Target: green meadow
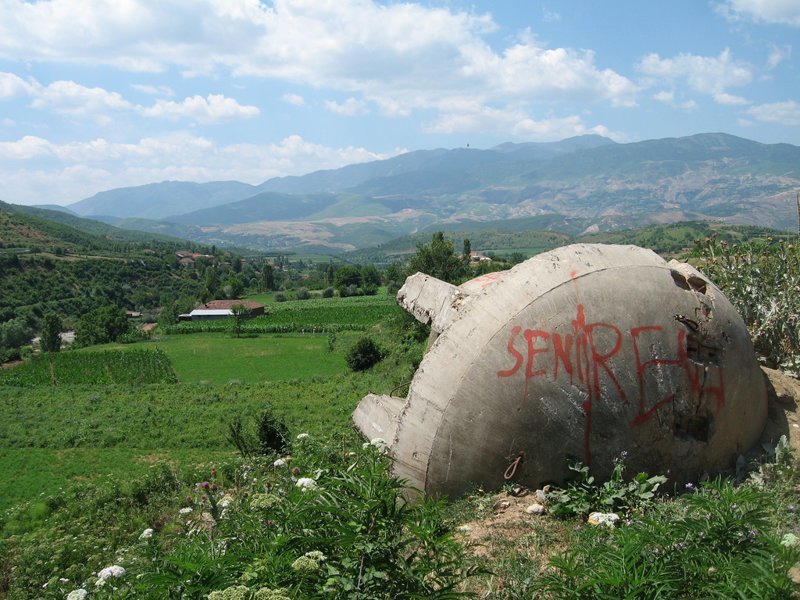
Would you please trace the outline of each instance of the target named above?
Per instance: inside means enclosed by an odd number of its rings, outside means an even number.
[[[153,348],[162,351],[170,360],[179,382],[184,383],[199,383],[226,384],[230,382],[258,383],[268,381],[278,381],[340,374],[347,370],[344,354],[349,344],[358,337],[352,333],[340,333],[336,335],[333,351],[329,351],[329,337],[325,334],[266,334],[237,338],[228,333],[196,333],[191,334],[156,337],[151,341],[128,345],[120,344],[108,344],[79,350],[78,353],[104,351],[130,351],[142,348]]]

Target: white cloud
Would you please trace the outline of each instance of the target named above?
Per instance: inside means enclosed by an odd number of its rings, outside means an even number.
[[[746,20],[763,23],[779,24],[800,27],[800,4],[795,0],[727,0],[717,7],[723,15],[732,20]]]
[[[542,6],[543,20],[546,22],[557,22],[561,20],[561,16],[558,12],[548,10],[545,6]]]
[[[250,105],[241,105],[234,99],[216,94],[210,94],[205,98],[198,95],[186,98],[181,102],[159,100],[151,107],[142,109],[142,114],[148,117],[177,119],[184,118],[203,123],[214,123],[237,118],[250,118],[258,116],[260,112],[258,107]]]
[[[305,106],[305,100],[302,96],[297,94],[287,93],[280,98],[285,102],[297,106]]]
[[[165,96],[170,97],[174,96],[174,91],[168,86],[163,85],[159,86],[155,86],[142,84],[131,84],[131,89],[148,95],[157,96]]]
[[[56,81],[45,87],[37,87],[33,93],[34,97],[31,105],[38,109],[50,109],[58,113],[87,116],[101,116],[109,111],[129,110],[134,107],[117,92],[110,92],[102,88],[96,87],[91,88],[83,86],[72,81]]]
[[[89,88],[71,81],[57,81],[45,86],[34,80],[25,81],[11,73],[0,73],[0,100],[20,95],[26,95],[32,98],[31,105],[35,109],[48,110],[60,114],[75,115],[108,121],[110,112],[134,111],[151,118],[187,119],[202,123],[215,123],[237,118],[251,118],[259,115],[261,110],[257,106],[239,104],[236,100],[220,94],[210,94],[204,98],[198,95],[186,98],[181,102],[158,100],[150,107],[132,104],[120,94],[97,87]],[[172,93],[171,89],[166,87],[154,88],[134,85],[133,88],[146,93]]]
[[[716,102],[720,104],[727,105],[745,105],[751,103],[747,99],[742,97],[722,92],[723,93],[718,93],[713,96]]]
[[[768,103],[750,107],[747,112],[755,119],[762,122],[777,123],[784,125],[793,126],[800,125],[800,102],[792,100],[782,102]]]
[[[367,112],[367,106],[365,102],[352,97],[351,97],[341,104],[335,101],[325,101],[325,105],[326,109],[334,113],[345,116],[354,116],[359,114],[363,114]]]
[[[14,97],[30,95],[34,91],[36,84],[24,80],[15,74],[6,72],[0,72],[0,100],[9,99]]]
[[[674,103],[674,93],[666,91],[660,91],[653,95],[653,98],[659,101],[670,105]]]
[[[746,99],[729,94],[727,88],[747,85],[753,80],[753,68],[747,63],[733,59],[730,52],[727,48],[716,57],[701,56],[689,54],[680,54],[673,58],[662,58],[657,54],[646,55],[637,65],[637,69],[652,79],[652,83],[685,81],[691,89],[714,98],[719,104],[742,104],[747,103]]]
[[[38,137],[28,136],[13,142],[0,142],[0,178],[4,183],[4,199],[19,203],[66,202],[77,201],[105,189],[143,184],[171,179],[197,181],[234,180],[258,183],[275,176],[300,175],[316,169],[331,169],[359,162],[382,159],[403,151],[399,149],[389,154],[372,152],[362,147],[349,146],[336,148],[312,143],[296,135],[289,136],[278,143],[260,145],[254,144],[219,145],[211,139],[186,133],[178,132],[162,136],[143,138],[134,143],[118,143],[99,138],[90,141],[59,144]],[[50,197],[50,190],[61,190],[58,198]]]
[[[166,0],[157,3],[66,0],[0,1],[0,59],[114,65],[120,69],[148,71],[176,68],[187,74],[211,74],[221,69],[236,75],[275,78],[348,94],[357,101],[374,103],[385,115],[406,115],[415,110],[439,110],[439,105],[461,98],[477,99],[488,106],[498,102],[518,101],[558,103],[568,100],[610,103],[615,106],[635,106],[638,88],[632,81],[611,69],[600,67],[593,51],[542,46],[528,31],[511,45],[496,52],[484,38],[498,28],[490,15],[411,3],[380,3],[376,0],[274,0],[270,5],[256,0]]]
[[[52,156],[54,148],[48,141],[42,138],[34,136],[26,136],[15,142],[0,142],[0,158],[7,160],[27,160]]]
[[[773,70],[783,61],[791,58],[792,47],[790,45],[786,45],[781,48],[774,46],[767,59],[767,70]]]
[[[538,120],[532,118],[522,109],[511,107],[501,109],[474,104],[470,105],[453,106],[452,110],[426,126],[427,131],[435,133],[480,133],[502,131],[515,138],[522,139],[558,140],[573,136],[594,133],[606,136],[614,135],[604,126],[600,125],[592,127],[585,125],[580,116],[554,117]]]

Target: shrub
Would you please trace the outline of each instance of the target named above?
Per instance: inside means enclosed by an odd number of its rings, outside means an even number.
[[[334,291],[333,287],[326,287],[322,292],[322,297],[325,298],[332,298],[334,295]]]
[[[629,512],[635,509],[640,509],[652,505],[657,489],[668,480],[663,476],[649,476],[645,473],[640,473],[628,482],[623,478],[624,468],[623,458],[616,460],[610,479],[601,485],[595,483],[594,477],[590,475],[588,467],[578,462],[569,465],[569,469],[576,473],[577,478],[563,488],[556,488],[548,494],[548,503],[553,514],[564,516],[569,515],[580,515],[584,516],[593,511],[600,511],[604,512],[619,511]]]
[[[383,350],[369,337],[363,337],[358,340],[348,351],[345,358],[348,365],[353,371],[362,371],[370,368],[382,360],[385,355]]]
[[[295,291],[295,295],[297,300],[307,300],[311,298],[311,295],[308,289],[304,287],[300,287]]]
[[[228,432],[228,440],[235,446],[242,456],[247,457],[258,455],[282,454],[289,449],[289,434],[285,421],[282,417],[276,416],[271,405],[267,406],[255,419],[254,432],[246,428],[241,418],[237,416],[229,425]]]
[[[795,376],[800,374],[800,295],[797,291],[800,286],[800,244],[777,243],[751,242],[732,245],[712,237],[699,244],[695,250],[702,263],[700,267],[715,284],[720,287],[742,317],[750,332],[755,350],[762,362],[771,367],[780,368]]]
[[[274,298],[275,302],[283,302],[287,301],[287,296],[283,293],[275,293]]]

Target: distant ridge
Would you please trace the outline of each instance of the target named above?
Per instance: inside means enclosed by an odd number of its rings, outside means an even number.
[[[800,147],[787,144],[764,144],[723,133],[702,134],[622,144],[595,134],[548,143],[504,143],[488,149],[462,148],[413,151],[391,158],[293,177],[273,178],[255,187],[237,182],[190,183],[173,182],[107,191],[69,207],[84,214],[88,211],[127,221],[125,226],[185,232],[193,240],[206,243],[231,244],[265,250],[322,248],[334,253],[381,243],[395,237],[456,222],[488,222],[547,217],[556,222],[582,223],[586,231],[610,231],[651,224],[691,220],[716,220],[729,223],[780,228],[795,216],[792,199],[800,184]]]

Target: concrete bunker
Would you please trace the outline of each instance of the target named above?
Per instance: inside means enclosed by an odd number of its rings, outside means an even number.
[[[508,270],[481,276],[457,287],[420,273],[410,276],[398,294],[398,302],[419,320],[432,326],[431,343],[404,398],[369,394],[360,402],[352,418],[366,438],[384,438],[394,459],[393,472],[426,494],[456,496],[480,485],[495,489],[508,479],[532,487],[568,478],[568,458],[582,459],[600,479],[609,476],[615,457],[626,451],[629,470],[667,474],[673,482],[696,481],[702,474],[726,468],[757,441],[767,418],[767,396],[764,382],[743,320],[717,287],[689,264],[665,261],[652,251],[632,246],[576,244],[538,255]]]

